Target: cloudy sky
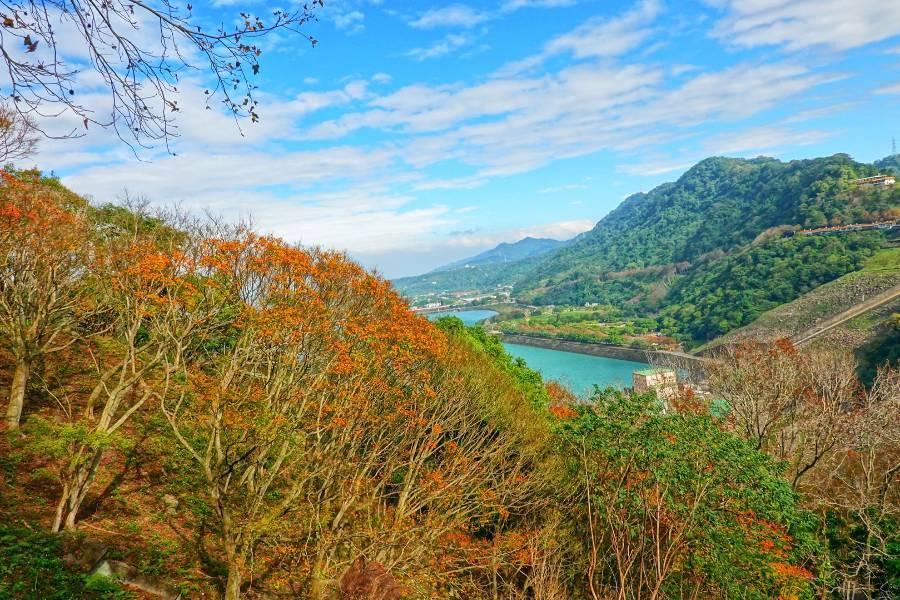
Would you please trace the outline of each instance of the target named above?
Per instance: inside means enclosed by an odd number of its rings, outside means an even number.
[[[109,135],[95,131],[80,139],[45,142],[35,162],[77,191],[104,202],[129,194],[234,218],[251,215],[259,228],[294,241],[343,249],[390,277],[413,274],[527,235],[566,238],[587,229],[626,196],[678,177],[688,166],[709,155],[752,156],[763,154],[789,159],[845,152],[867,162],[890,153],[892,136],[900,132],[900,0],[642,0],[500,0],[463,3],[327,0],[319,21],[308,29],[320,42],[317,48],[283,35],[269,41],[258,83],[264,93],[260,124],[244,124],[243,136],[224,114],[203,110],[203,80],[183,80],[179,132],[170,155],[163,149],[143,151],[139,158]],[[243,8],[265,7],[264,1],[217,0],[207,5],[197,0],[193,12],[230,18]]]

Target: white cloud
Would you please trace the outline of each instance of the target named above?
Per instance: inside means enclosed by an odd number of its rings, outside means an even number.
[[[713,35],[727,43],[740,47],[779,46],[792,50],[820,46],[843,51],[900,35],[900,2],[893,0],[794,0],[706,0],[712,5],[724,11],[724,15],[714,28]]]
[[[371,79],[376,83],[382,84],[386,84],[392,81],[392,76],[386,73],[380,72],[373,75]]]
[[[594,58],[606,58],[619,56],[635,48],[647,39],[652,32],[651,24],[661,11],[662,7],[660,0],[642,0],[635,8],[615,18],[594,17],[571,31],[552,39],[546,43],[540,53],[506,65],[495,74],[500,78],[518,74],[536,67],[555,55],[567,54],[577,59]]]
[[[444,7],[431,9],[421,14],[415,19],[409,22],[410,27],[425,29],[441,27],[458,27],[469,28],[491,19],[490,13],[476,9],[464,4],[454,4]]]
[[[713,72],[697,73],[673,89],[667,89],[664,71],[636,65],[616,67],[597,63],[576,65],[542,77],[497,79],[473,85],[407,86],[393,93],[370,100],[368,111],[346,113],[336,120],[321,123],[307,133],[313,139],[336,138],[365,127],[404,136],[398,152],[416,169],[451,159],[477,168],[475,173],[446,181],[419,183],[419,189],[474,187],[486,178],[523,172],[556,160],[588,154],[601,150],[631,151],[676,140],[711,122],[741,121],[835,79],[835,75],[813,73],[803,67],[789,63],[762,65],[743,64]]]
[[[389,168],[393,161],[393,155],[387,150],[375,150],[350,147],[333,147],[317,151],[275,153],[246,151],[229,153],[214,153],[195,151],[158,158],[152,162],[138,163],[133,161],[90,167],[65,178],[65,183],[80,192],[94,195],[98,200],[109,201],[126,189],[145,194],[160,201],[190,200],[195,197],[230,196],[236,190],[248,190],[273,186],[288,186],[299,189],[323,182],[350,181],[380,173]]]
[[[900,94],[900,82],[888,85],[877,88],[875,91],[876,94],[885,95],[889,95]]]
[[[554,186],[546,187],[538,190],[538,193],[543,194],[556,194],[562,192],[570,191],[580,189],[586,189],[589,187],[584,184],[566,184],[568,185]]]
[[[426,47],[413,48],[404,54],[418,61],[442,57],[470,44],[472,40],[471,36],[464,34],[448,34],[443,38]]]
[[[704,140],[703,145],[708,154],[723,155],[743,155],[750,152],[756,152],[815,144],[820,142],[829,136],[827,132],[816,130],[806,130],[802,131],[775,125],[757,127],[739,131],[729,132],[711,137]]]
[[[360,11],[354,10],[346,13],[338,13],[333,16],[333,22],[338,29],[344,29],[354,33],[361,30],[363,27],[364,14]]]
[[[648,176],[656,176],[685,170],[692,166],[696,161],[693,157],[689,163],[683,160],[671,161],[661,160],[663,161],[654,161],[632,164],[621,165],[618,169],[631,175]]]
[[[777,155],[787,148],[798,147],[820,143],[834,133],[817,130],[799,130],[786,127],[782,124],[774,124],[730,131],[706,138],[701,141],[698,148],[684,150],[677,159],[662,159],[656,158],[642,162],[619,166],[620,170],[631,175],[648,176],[656,176],[686,170],[701,160],[711,155],[738,156],[755,156],[760,154]],[[784,123],[790,121],[785,118]]]
[[[571,6],[576,4],[578,0],[507,0],[501,7],[501,11],[513,11],[528,8],[554,8]]]

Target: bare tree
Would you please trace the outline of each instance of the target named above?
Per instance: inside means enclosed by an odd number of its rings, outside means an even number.
[[[784,340],[771,344],[750,343],[725,349],[706,365],[710,388],[714,395],[727,401],[730,407],[729,421],[737,434],[754,444],[756,448],[777,457],[788,464],[788,476],[796,488],[806,475],[841,444],[851,426],[853,410],[859,400],[861,387],[855,373],[855,364],[851,356],[841,353],[815,349],[799,351]]]
[[[847,517],[861,530],[855,535],[846,535],[844,541],[847,547],[846,558],[836,562],[836,590],[842,598],[886,598],[891,596],[883,570],[885,561],[893,559],[889,543],[900,514],[900,372],[883,366],[877,375],[872,388],[865,392],[855,419],[853,431],[840,451],[831,456],[815,491],[816,500],[825,508]]]
[[[26,158],[32,155],[37,148],[38,134],[35,123],[29,116],[20,114],[14,107],[7,105],[0,105],[0,162],[14,161]]]
[[[90,124],[112,128],[124,142],[144,146],[157,142],[167,142],[176,134],[172,115],[180,110],[177,97],[180,79],[185,72],[200,72],[211,83],[205,91],[208,109],[219,100],[230,114],[256,121],[258,116],[252,76],[260,72],[260,38],[281,30],[299,34],[315,45],[316,41],[299,29],[315,17],[315,11],[323,5],[323,0],[314,0],[301,4],[287,3],[288,9],[274,9],[268,18],[243,12],[228,26],[195,16],[191,2],[182,5],[171,0],[4,0],[0,2],[0,57],[5,70],[4,93],[13,100],[13,107],[23,116],[67,116],[75,126],[62,136],[79,136]],[[96,110],[80,93],[86,88],[105,87],[112,102],[109,112]]]

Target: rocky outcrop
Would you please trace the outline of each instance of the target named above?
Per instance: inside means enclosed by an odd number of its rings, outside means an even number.
[[[64,563],[74,571],[83,572],[114,578],[126,585],[137,589],[145,593],[167,600],[176,600],[182,596],[174,586],[159,578],[139,573],[136,568],[124,562],[108,558],[109,546],[100,541],[89,539],[84,539],[77,543],[72,543],[63,556]]]
[[[104,559],[93,569],[92,574],[102,575],[116,579],[124,584],[165,600],[178,600],[181,596],[177,589],[159,578],[142,574],[134,567],[122,561]]]

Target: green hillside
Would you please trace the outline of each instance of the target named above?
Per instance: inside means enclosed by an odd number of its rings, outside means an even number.
[[[900,284],[900,247],[885,248],[866,261],[862,268],[819,287],[791,302],[786,303],[764,313],[748,325],[736,329],[697,350],[704,353],[713,353],[724,344],[733,344],[755,339],[791,338],[824,320],[848,310],[861,301],[882,293]],[[813,341],[812,346],[837,347],[855,351],[860,364],[861,373],[867,382],[872,380],[875,366],[891,360],[895,365],[900,358],[900,314],[900,299],[856,317],[832,329]]]
[[[873,167],[855,162],[848,155],[839,154],[831,157],[799,161],[784,162],[769,158],[747,160],[716,157],[702,161],[673,183],[664,184],[649,192],[632,195],[580,239],[541,262],[517,285],[520,294],[539,304],[581,304],[585,302],[623,302],[623,292],[650,293],[652,282],[660,279],[642,271],[629,278],[638,288],[609,283],[621,279],[620,273],[650,268],[666,275],[689,268],[691,264],[708,259],[750,243],[765,232],[781,226],[812,227],[869,220],[900,204],[900,194],[893,192],[888,194],[857,190],[852,180],[877,172]]]

